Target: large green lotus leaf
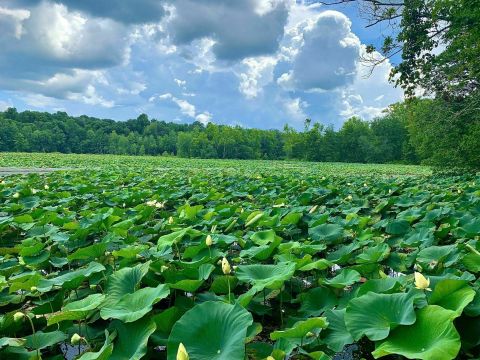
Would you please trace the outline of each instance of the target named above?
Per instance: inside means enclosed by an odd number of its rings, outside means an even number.
[[[359,264],[367,264],[379,262],[386,258],[390,252],[390,248],[387,244],[383,243],[375,246],[371,246],[366,249],[356,257],[356,262]]]
[[[337,303],[337,299],[333,291],[328,288],[324,287],[317,287],[312,289],[307,292],[301,293],[298,300],[301,304],[299,311],[300,314],[307,316],[319,316],[325,311],[334,307]]]
[[[338,250],[332,252],[327,255],[327,260],[331,261],[337,264],[337,265],[341,265],[345,263],[352,257],[354,253],[360,246],[361,245],[356,242],[352,242],[352,243],[341,246]]]
[[[73,253],[67,256],[68,261],[79,260],[84,260],[97,258],[103,255],[104,255],[107,245],[106,243],[99,243],[89,246],[78,249]]]
[[[109,334],[107,330],[105,330],[105,335],[106,339],[104,345],[96,352],[87,352],[83,353],[81,357],[78,358],[78,360],[108,360],[110,357],[112,353],[113,349],[113,345],[109,336]]]
[[[375,351],[371,354],[376,358],[378,358],[392,354],[398,354],[410,359],[435,360],[451,360],[456,358],[461,346],[460,337],[453,324],[453,320],[456,316],[455,312],[448,310],[436,305],[429,305],[417,311],[417,320],[413,325],[407,326],[401,326],[394,330],[387,339],[377,344]]]
[[[415,314],[413,304],[413,297],[408,293],[380,294],[370,292],[365,295],[352,299],[349,303],[346,309],[345,322],[347,328],[355,340],[359,340],[365,334],[370,340],[375,341],[385,339],[389,334],[391,329],[399,325],[412,325],[415,321]]]
[[[324,314],[327,319],[329,324],[327,329],[322,332],[322,337],[326,345],[332,350],[336,352],[341,352],[344,346],[354,342],[353,338],[347,329],[345,323],[345,315],[346,309],[336,310],[329,309]]]
[[[403,240],[403,244],[407,245],[408,246],[418,246],[422,245],[422,247],[424,247],[431,246],[434,242],[434,235],[432,230],[428,228],[419,228],[408,234],[405,240]]]
[[[25,341],[25,346],[31,349],[37,349],[39,350],[56,344],[63,341],[68,337],[61,331],[57,331],[49,332],[45,333],[41,331],[37,331],[36,333],[25,337],[26,343]]]
[[[468,281],[464,280],[445,279],[440,281],[436,284],[429,300],[429,304],[442,306],[443,308],[454,311],[459,317],[465,308],[475,297],[475,291],[468,285]]]
[[[95,262],[90,262],[87,268],[83,268],[73,271],[68,272],[57,277],[49,279],[44,279],[40,281],[37,287],[39,292],[47,292],[51,290],[53,286],[60,286],[65,289],[75,288],[80,285],[83,280],[91,275],[105,270],[105,268],[102,264]]]
[[[471,272],[476,273],[480,272],[480,255],[479,255],[475,253],[469,253],[463,257],[462,261],[467,270]]]
[[[309,229],[309,235],[313,240],[318,241],[324,241],[328,243],[335,243],[343,238],[343,234],[344,230],[342,226],[337,224],[322,224]]]
[[[324,270],[334,265],[333,263],[328,260],[324,259],[317,259],[319,260],[309,262],[308,264],[302,266],[297,270],[302,271],[320,270]]]
[[[20,347],[24,345],[25,343],[25,339],[17,338],[3,337],[1,338],[0,339],[0,349],[1,349],[6,346],[11,347]]]
[[[238,266],[236,273],[238,279],[241,281],[252,284],[255,291],[260,291],[265,288],[272,289],[277,289],[281,287],[285,281],[290,279],[293,275],[295,271],[295,263],[291,262],[283,262],[273,265],[264,265],[260,264],[250,265],[242,265]]]
[[[444,246],[431,246],[421,250],[417,255],[416,261],[420,263],[426,269],[431,263],[438,264],[442,264],[446,267],[450,266],[456,263],[459,258],[459,254],[455,245],[448,245]]]
[[[160,237],[157,244],[159,249],[166,246],[171,246],[175,243],[182,241],[184,237],[189,236],[193,238],[203,235],[201,231],[190,228],[185,228],[183,229],[182,229]]]
[[[321,282],[332,287],[337,288],[344,288],[355,283],[359,281],[361,277],[360,273],[355,270],[351,269],[343,269],[340,273],[331,279],[326,279],[324,280],[320,279]]]
[[[143,288],[132,293],[124,295],[120,301],[115,304],[106,306],[103,307],[100,312],[101,317],[105,320],[111,318],[122,320],[124,322],[133,322],[139,319],[152,310],[152,305],[169,295],[169,289],[167,285],[162,284],[154,288]]]
[[[245,341],[248,327],[253,323],[252,315],[246,310],[238,304],[234,305],[218,302],[209,301],[198,305],[189,310],[177,321],[173,327],[167,344],[168,360],[175,360],[179,344],[183,343],[191,359],[200,360],[243,360],[245,355]]]
[[[185,280],[181,280],[174,283],[168,283],[168,286],[171,288],[193,293],[194,292],[200,288],[204,282],[204,280],[200,280],[184,279]]]
[[[105,292],[107,296],[104,303],[104,306],[109,306],[118,302],[124,295],[132,293],[136,290],[141,280],[149,270],[150,262],[149,262],[132,267],[126,267],[121,269],[110,275],[107,281]]]
[[[394,220],[390,222],[389,222],[386,227],[386,231],[388,234],[397,235],[401,235],[405,234],[409,231],[410,227],[409,221],[405,220]]]
[[[250,238],[255,244],[260,245],[266,245],[272,242],[276,239],[276,235],[275,230],[272,229],[268,230],[264,230],[253,233],[250,237]]]
[[[147,353],[147,345],[150,335],[154,332],[156,328],[155,324],[150,317],[145,317],[134,322],[125,324],[117,320],[111,323],[111,328],[117,330],[118,336],[114,344],[114,350],[108,360],[139,360]]]
[[[84,319],[88,316],[89,312],[95,309],[101,305],[105,298],[105,295],[101,294],[92,294],[81,300],[73,302],[68,304],[63,308],[61,312],[56,313],[52,316],[48,318],[47,324],[49,325],[55,324],[62,321],[71,320],[77,320]]]
[[[281,238],[277,237],[275,240],[267,245],[253,246],[248,249],[240,251],[240,257],[255,258],[254,259],[262,261],[270,258],[274,250],[279,246],[281,242]]]
[[[378,293],[388,293],[397,292],[400,288],[404,282],[406,277],[403,276],[398,278],[394,277],[389,277],[378,279],[372,279],[367,281],[359,287],[358,291],[357,296],[363,295],[371,291]]]
[[[325,317],[317,317],[313,318],[310,318],[306,320],[296,322],[293,327],[283,330],[279,331],[275,331],[270,334],[270,338],[273,340],[277,340],[283,338],[302,338],[309,332],[315,329],[324,329],[328,326],[328,322]]]

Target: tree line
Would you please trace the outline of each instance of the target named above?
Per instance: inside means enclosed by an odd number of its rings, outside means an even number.
[[[464,116],[451,106],[451,102],[443,102],[437,99],[416,99],[393,105],[381,116],[368,122],[357,117],[349,118],[339,129],[306,119],[303,130],[299,131],[287,125],[281,130],[262,130],[210,123],[206,125],[196,122],[189,124],[170,123],[149,118],[144,113],[135,119],[122,122],[85,116],[73,117],[64,112],[49,113],[29,111],[18,112],[14,107],[0,113],[0,151],[19,152],[43,152],[148,155],[173,155],[192,158],[249,159],[294,159],[312,161],[354,162],[365,163],[425,163],[430,164],[449,163],[457,165],[479,165],[480,117],[472,120],[472,113],[467,111]],[[456,105],[460,109],[477,105],[461,103]]]

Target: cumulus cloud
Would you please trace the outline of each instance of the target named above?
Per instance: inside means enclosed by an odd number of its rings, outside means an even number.
[[[361,62],[357,64],[357,69],[355,78],[352,84],[348,86],[341,91],[341,96],[340,115],[345,118],[353,116],[358,116],[368,120],[381,115],[384,110],[391,104],[403,100],[403,93],[401,89],[393,87],[388,79],[392,66],[388,60],[377,66],[370,75],[370,68]],[[362,54],[366,54],[366,49],[363,45],[361,49]]]
[[[119,22],[130,24],[138,24],[159,21],[165,14],[163,1],[155,0],[115,0],[114,2],[102,0],[60,0],[58,1],[72,9],[81,11],[96,17],[110,18]],[[0,4],[8,2],[26,6],[35,6],[44,0],[0,0]]]
[[[178,45],[184,45],[203,38],[211,38],[214,42],[213,51],[217,59],[224,60],[240,60],[244,58],[275,53],[281,40],[288,15],[289,8],[287,1],[245,0],[241,1],[221,0],[176,0],[174,4],[174,15],[168,25],[169,32],[174,42]]]
[[[94,83],[104,81],[103,74],[99,69],[112,67],[124,63],[128,54],[126,42],[127,31],[124,26],[108,19],[89,18],[79,12],[72,12],[63,4],[43,2],[29,9],[14,9],[0,8],[0,29],[4,30],[0,36],[0,46],[2,50],[0,57],[0,88],[30,93],[34,92],[45,96],[63,99],[76,99],[85,103],[112,106],[111,102],[103,99],[96,92]]]
[[[298,49],[285,47],[283,51],[293,55],[293,68],[279,77],[278,84],[287,89],[314,90],[332,90],[350,84],[355,77],[360,53],[360,41],[356,35],[351,32],[351,21],[343,14],[336,11],[325,11],[318,15],[315,22],[299,24],[303,32],[299,31],[292,31],[292,44],[301,44]]]
[[[211,120],[212,118],[212,114],[207,111],[208,112],[206,112],[199,114],[195,117],[196,121],[197,121],[203,124],[203,125],[207,125]]]
[[[164,93],[166,94],[159,95],[156,97],[160,100],[170,100],[177,105],[181,113],[191,118],[196,118],[196,108],[194,105],[183,99],[178,98],[174,96],[170,93]],[[150,103],[155,101],[155,96],[154,96],[149,99]]]
[[[278,60],[274,57],[259,57],[255,58],[248,58],[243,60],[241,64],[241,71],[238,75],[240,80],[239,87],[239,91],[248,99],[255,98],[262,92],[262,88],[273,80],[274,75],[273,72]]]
[[[287,99],[283,101],[284,107],[290,119],[292,119],[296,122],[303,121],[307,118],[307,116],[305,112],[305,108],[308,107],[308,103],[304,101],[303,101],[299,98],[294,98],[292,99]]]

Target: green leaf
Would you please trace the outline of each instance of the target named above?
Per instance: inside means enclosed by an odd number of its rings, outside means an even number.
[[[345,345],[353,343],[354,339],[348,331],[345,324],[345,315],[346,309],[336,310],[329,309],[324,314],[327,319],[329,324],[327,329],[322,332],[324,343],[332,350],[336,352],[341,352]]]
[[[345,323],[347,328],[355,340],[359,340],[365,334],[370,340],[375,341],[385,339],[389,334],[392,329],[399,325],[412,325],[415,321],[415,314],[413,304],[413,297],[407,293],[379,294],[370,292],[365,295],[352,299],[347,305],[345,317]]]
[[[88,316],[89,312],[95,309],[101,305],[105,298],[104,294],[92,294],[81,300],[69,303],[63,308],[61,312],[57,313],[52,316],[48,318],[47,324],[49,325],[55,324],[62,321],[71,320],[77,320],[84,319]]]
[[[75,288],[79,286],[84,279],[95,273],[97,273],[105,270],[105,268],[102,264],[95,262],[90,262],[87,268],[82,268],[74,271],[68,272],[57,277],[51,279],[47,279],[41,280],[37,287],[39,292],[46,292],[51,290],[55,286],[61,286],[66,289]]]
[[[112,353],[113,349],[113,345],[110,340],[108,331],[106,329],[105,331],[105,335],[106,339],[104,345],[96,352],[86,352],[82,354],[83,355],[78,358],[78,360],[108,360],[110,357]]]
[[[238,279],[241,281],[252,284],[255,290],[256,291],[260,291],[265,288],[272,289],[279,289],[285,281],[289,280],[293,275],[295,271],[295,263],[291,262],[284,262],[274,265],[264,265],[260,264],[250,265],[242,265],[238,266],[236,273]]]
[[[387,339],[377,344],[375,351],[371,354],[376,358],[378,358],[392,354],[398,354],[410,359],[435,360],[451,360],[456,358],[461,346],[460,337],[453,324],[453,320],[456,316],[455,312],[448,310],[436,305],[429,305],[417,311],[417,320],[413,325],[407,326],[401,326],[394,330]]]
[[[276,237],[275,231],[271,229],[269,230],[265,230],[256,232],[251,235],[250,238],[255,244],[260,245],[266,245],[274,241]]]
[[[141,280],[149,270],[150,262],[146,262],[146,263],[131,267],[122,268],[109,276],[106,287],[105,292],[107,296],[105,301],[104,306],[109,306],[116,303],[121,300],[123,296],[134,292],[137,288]]]
[[[429,304],[442,306],[443,308],[454,311],[459,317],[466,306],[471,302],[472,302],[475,296],[475,291],[468,285],[468,281],[464,280],[449,279],[445,279],[440,281],[436,284],[429,300]]]
[[[128,323],[136,321],[152,310],[153,304],[168,296],[170,292],[168,286],[161,284],[154,288],[143,288],[132,293],[124,295],[120,301],[115,304],[104,306],[99,313],[104,320],[111,318],[118,319]]]
[[[337,224],[322,224],[315,227],[309,229],[309,235],[313,240],[318,241],[324,241],[328,243],[335,243],[343,238],[343,231],[344,231],[343,227]]]
[[[64,333],[60,331],[56,331],[45,333],[41,331],[37,331],[33,336],[33,334],[25,337],[26,343],[25,341],[25,346],[31,349],[43,349],[61,342],[65,340],[68,337]]]
[[[220,302],[210,302],[210,301],[195,306],[184,314],[175,324],[172,329],[167,346],[168,356],[168,360],[175,360],[178,347],[180,343],[183,343],[191,359],[200,360],[244,360],[245,352],[245,341],[248,327],[253,323],[253,319],[250,313],[239,305],[232,305]]]
[[[333,308],[336,304],[337,300],[335,295],[329,288],[323,287],[317,287],[299,295],[299,301],[301,304],[299,311],[302,315],[309,316],[318,316],[328,309]]]
[[[316,317],[314,318],[310,318],[304,321],[299,321],[295,323],[293,327],[283,330],[279,331],[275,331],[270,334],[270,338],[273,340],[277,340],[283,338],[303,338],[309,332],[315,329],[325,329],[328,325],[328,321],[323,317]]]
[[[355,270],[351,269],[344,269],[337,275],[333,278],[331,279],[319,280],[325,284],[335,288],[345,288],[345,287],[353,284],[359,281],[361,277],[360,273]]]
[[[392,222],[388,223],[386,227],[386,231],[388,234],[397,235],[401,235],[405,234],[409,231],[410,227],[410,225],[408,221],[404,220],[393,220]]]
[[[150,317],[145,317],[137,321],[125,324],[117,320],[111,323],[111,328],[117,330],[118,336],[114,344],[114,350],[109,359],[110,360],[140,360],[147,352],[147,345],[149,337],[154,332],[156,328],[155,324]]]
[[[78,249],[73,253],[67,256],[67,259],[70,261],[77,260],[81,260],[94,259],[104,255],[107,245],[108,244],[103,243],[100,243],[85,247]]]

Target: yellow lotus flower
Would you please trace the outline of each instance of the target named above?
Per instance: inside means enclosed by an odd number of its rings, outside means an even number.
[[[45,190],[49,190],[49,185],[47,184],[45,184],[44,187]]]
[[[429,289],[430,283],[430,279],[427,278],[420,273],[419,272],[415,272],[414,274],[415,282],[415,286],[417,289],[431,291],[430,287]]]
[[[168,220],[169,225],[170,224],[173,224],[174,220],[172,216],[170,216]]]
[[[269,356],[265,359],[268,360],[274,360],[276,359],[272,356]]]
[[[231,268],[229,263],[227,259],[224,257],[222,260],[222,270],[225,275],[227,275],[231,273]]]
[[[176,360],[189,360],[189,356],[187,351],[183,343],[180,343],[178,347],[177,356],[176,355]]]
[[[20,196],[21,195],[17,192],[13,194],[12,197],[16,199],[18,199]]]
[[[208,235],[207,236],[205,242],[208,247],[212,246],[213,242],[213,240],[210,234]]]

